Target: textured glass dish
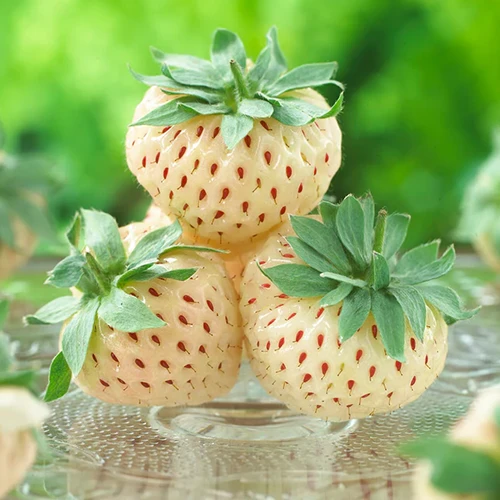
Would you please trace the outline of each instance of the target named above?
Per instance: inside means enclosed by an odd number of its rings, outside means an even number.
[[[75,388],[67,397],[52,404],[53,415],[44,428],[51,450],[48,457],[40,459],[16,494],[22,498],[137,498],[272,499],[276,498],[341,499],[409,499],[413,464],[397,455],[397,446],[419,435],[434,435],[443,433],[464,413],[479,390],[500,381],[500,287],[492,279],[491,274],[474,259],[465,257],[449,280],[471,304],[483,303],[483,310],[473,320],[452,326],[449,338],[449,354],[445,370],[436,383],[417,401],[391,414],[343,424],[333,424],[294,414],[264,393],[252,376],[248,366],[244,364],[239,382],[230,395],[209,405],[189,409],[141,408],[112,406],[86,396]],[[27,331],[13,329],[18,357],[23,365],[40,364],[44,366],[57,346],[57,330]]]

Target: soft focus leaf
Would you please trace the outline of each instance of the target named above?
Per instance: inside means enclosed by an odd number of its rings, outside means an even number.
[[[76,255],[71,255],[65,258],[56,265],[53,270],[49,272],[49,276],[45,283],[58,288],[70,288],[78,284],[83,274],[83,268],[86,262],[84,256],[80,254],[74,254]]]
[[[44,397],[44,401],[49,402],[56,400],[64,396],[68,391],[72,378],[72,374],[67,362],[62,351],[60,351],[52,361],[49,372],[48,385]]]

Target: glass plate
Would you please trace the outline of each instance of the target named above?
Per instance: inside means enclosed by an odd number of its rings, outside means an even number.
[[[449,354],[443,374],[420,399],[394,413],[341,424],[333,424],[295,414],[263,392],[247,365],[243,365],[238,384],[228,396],[210,404],[188,409],[142,408],[109,405],[88,397],[75,388],[67,397],[52,404],[53,415],[43,428],[51,449],[51,455],[38,461],[16,494],[22,498],[146,498],[261,499],[288,498],[370,500],[409,498],[413,463],[398,455],[398,446],[416,436],[442,434],[464,413],[479,390],[500,382],[500,314],[498,289],[490,274],[473,259],[465,259],[449,279],[472,302],[484,304],[483,311],[472,320],[452,326],[449,337]],[[25,331],[14,331],[18,355],[24,366],[34,363],[44,364],[57,347],[57,335],[47,330],[32,347]]]

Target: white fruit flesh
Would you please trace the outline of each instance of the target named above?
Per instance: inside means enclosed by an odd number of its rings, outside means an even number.
[[[83,390],[93,396],[111,403],[150,406],[198,405],[230,391],[236,380],[241,359],[242,343],[242,332],[236,294],[221,262],[207,259],[193,252],[176,251],[169,254],[163,261],[171,269],[198,267],[196,274],[185,282],[157,279],[149,282],[133,283],[126,287],[125,291],[136,296],[147,304],[153,312],[166,322],[168,326],[133,333],[113,330],[101,320],[92,335],[85,364],[76,381]],[[148,228],[139,222],[121,230],[125,244],[131,248]]]
[[[500,461],[500,444],[498,428],[493,419],[493,411],[500,406],[500,385],[484,391],[473,404],[467,415],[455,426],[451,433],[451,440],[473,449],[485,452]],[[418,467],[414,476],[414,500],[481,500],[485,497],[481,495],[457,495],[444,493],[436,489],[430,481],[431,473],[431,467],[429,463],[421,463]]]
[[[13,272],[27,262],[34,250],[36,243],[36,237],[31,230],[16,217],[13,221],[14,238],[16,243],[16,249],[11,248],[4,243],[0,241],[0,280],[5,279]]]
[[[35,460],[36,452],[36,444],[31,429],[40,426],[50,413],[46,405],[38,400],[25,389],[14,387],[1,387],[0,392],[0,498],[14,488],[23,478]]]
[[[221,115],[196,117],[186,122],[170,127],[154,127],[146,126],[130,127],[126,139],[127,160],[130,169],[164,212],[180,218],[189,232],[209,239],[212,244],[237,244],[244,243],[284,221],[287,213],[306,214],[317,205],[329,187],[330,181],[340,166],[341,156],[341,133],[335,118],[324,119],[303,127],[288,127],[271,118],[256,121],[254,128],[233,150],[227,150],[220,132]],[[156,87],[151,87],[137,108],[134,117],[134,121],[173,98]],[[326,109],[326,101],[316,91],[306,90],[293,93]]]
[[[288,223],[272,234],[257,254],[255,261],[250,262],[243,275],[240,306],[246,339],[246,347],[253,369],[259,380],[269,393],[284,402],[292,409],[322,418],[339,421],[393,411],[415,400],[431,385],[443,368],[447,351],[447,326],[442,317],[435,309],[427,308],[427,320],[423,344],[408,330],[405,349],[406,363],[402,364],[387,356],[374,320],[371,314],[357,333],[342,345],[339,341],[338,332],[339,305],[323,309],[319,307],[319,299],[304,299],[288,298],[259,271],[256,261],[265,268],[287,263],[304,263],[296,257],[283,236],[292,232]]]
[[[500,253],[496,249],[489,235],[485,233],[480,234],[474,242],[474,246],[477,252],[484,262],[491,267],[495,271],[500,273]]]

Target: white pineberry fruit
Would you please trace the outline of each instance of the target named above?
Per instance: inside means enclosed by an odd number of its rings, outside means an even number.
[[[35,460],[37,447],[32,431],[41,425],[50,413],[46,405],[37,400],[29,391],[23,388],[5,386],[0,388],[0,499],[20,483]]]
[[[182,220],[185,230],[208,239],[212,245],[246,243],[285,220],[287,213],[306,214],[316,206],[328,189],[332,178],[339,168],[341,159],[341,133],[336,119],[332,117],[299,127],[286,126],[272,118],[257,120],[252,131],[232,150],[227,149],[221,134],[221,115],[195,117],[187,122],[165,127],[139,126],[130,128],[126,138],[127,160],[130,169],[165,213],[172,214]],[[174,97],[164,94],[159,87],[151,87],[137,108],[134,117],[134,122]],[[314,90],[296,91],[297,96],[326,109],[326,101]]]
[[[90,342],[85,363],[75,382],[83,391],[102,400],[112,403],[151,406],[197,405],[211,400],[228,392],[236,382],[242,352],[242,334],[236,294],[221,261],[212,256],[211,261],[191,251],[173,251],[160,262],[168,263],[168,269],[199,268],[194,276],[185,281],[166,280],[159,278],[152,281],[131,283],[124,288],[125,292],[140,299],[167,325],[163,327],[133,332],[113,330],[102,320],[97,320]],[[152,228],[148,224],[136,223],[120,229],[126,249],[131,252],[139,240]]]
[[[341,421],[394,411],[416,399],[432,384],[443,368],[447,352],[447,327],[440,313],[432,307],[427,307],[426,325],[423,343],[417,340],[407,326],[405,351],[406,363],[395,361],[386,354],[375,320],[371,314],[356,334],[344,343],[340,343],[338,321],[342,304],[324,308],[319,306],[318,298],[290,298],[280,291],[257,267],[258,262],[264,269],[281,264],[302,263],[284,238],[294,232],[288,222],[273,233],[257,253],[255,261],[249,263],[243,275],[240,306],[244,325],[246,349],[253,369],[259,381],[269,393],[294,410],[328,420]]]
[[[484,452],[500,462],[500,452],[499,429],[494,419],[494,411],[500,407],[500,386],[494,386],[482,392],[472,405],[467,415],[456,424],[450,434],[451,441],[477,451]],[[418,465],[413,482],[415,500],[425,499],[430,500],[483,500],[485,495],[477,494],[452,494],[440,491],[431,482],[432,466],[427,462],[422,462]]]

